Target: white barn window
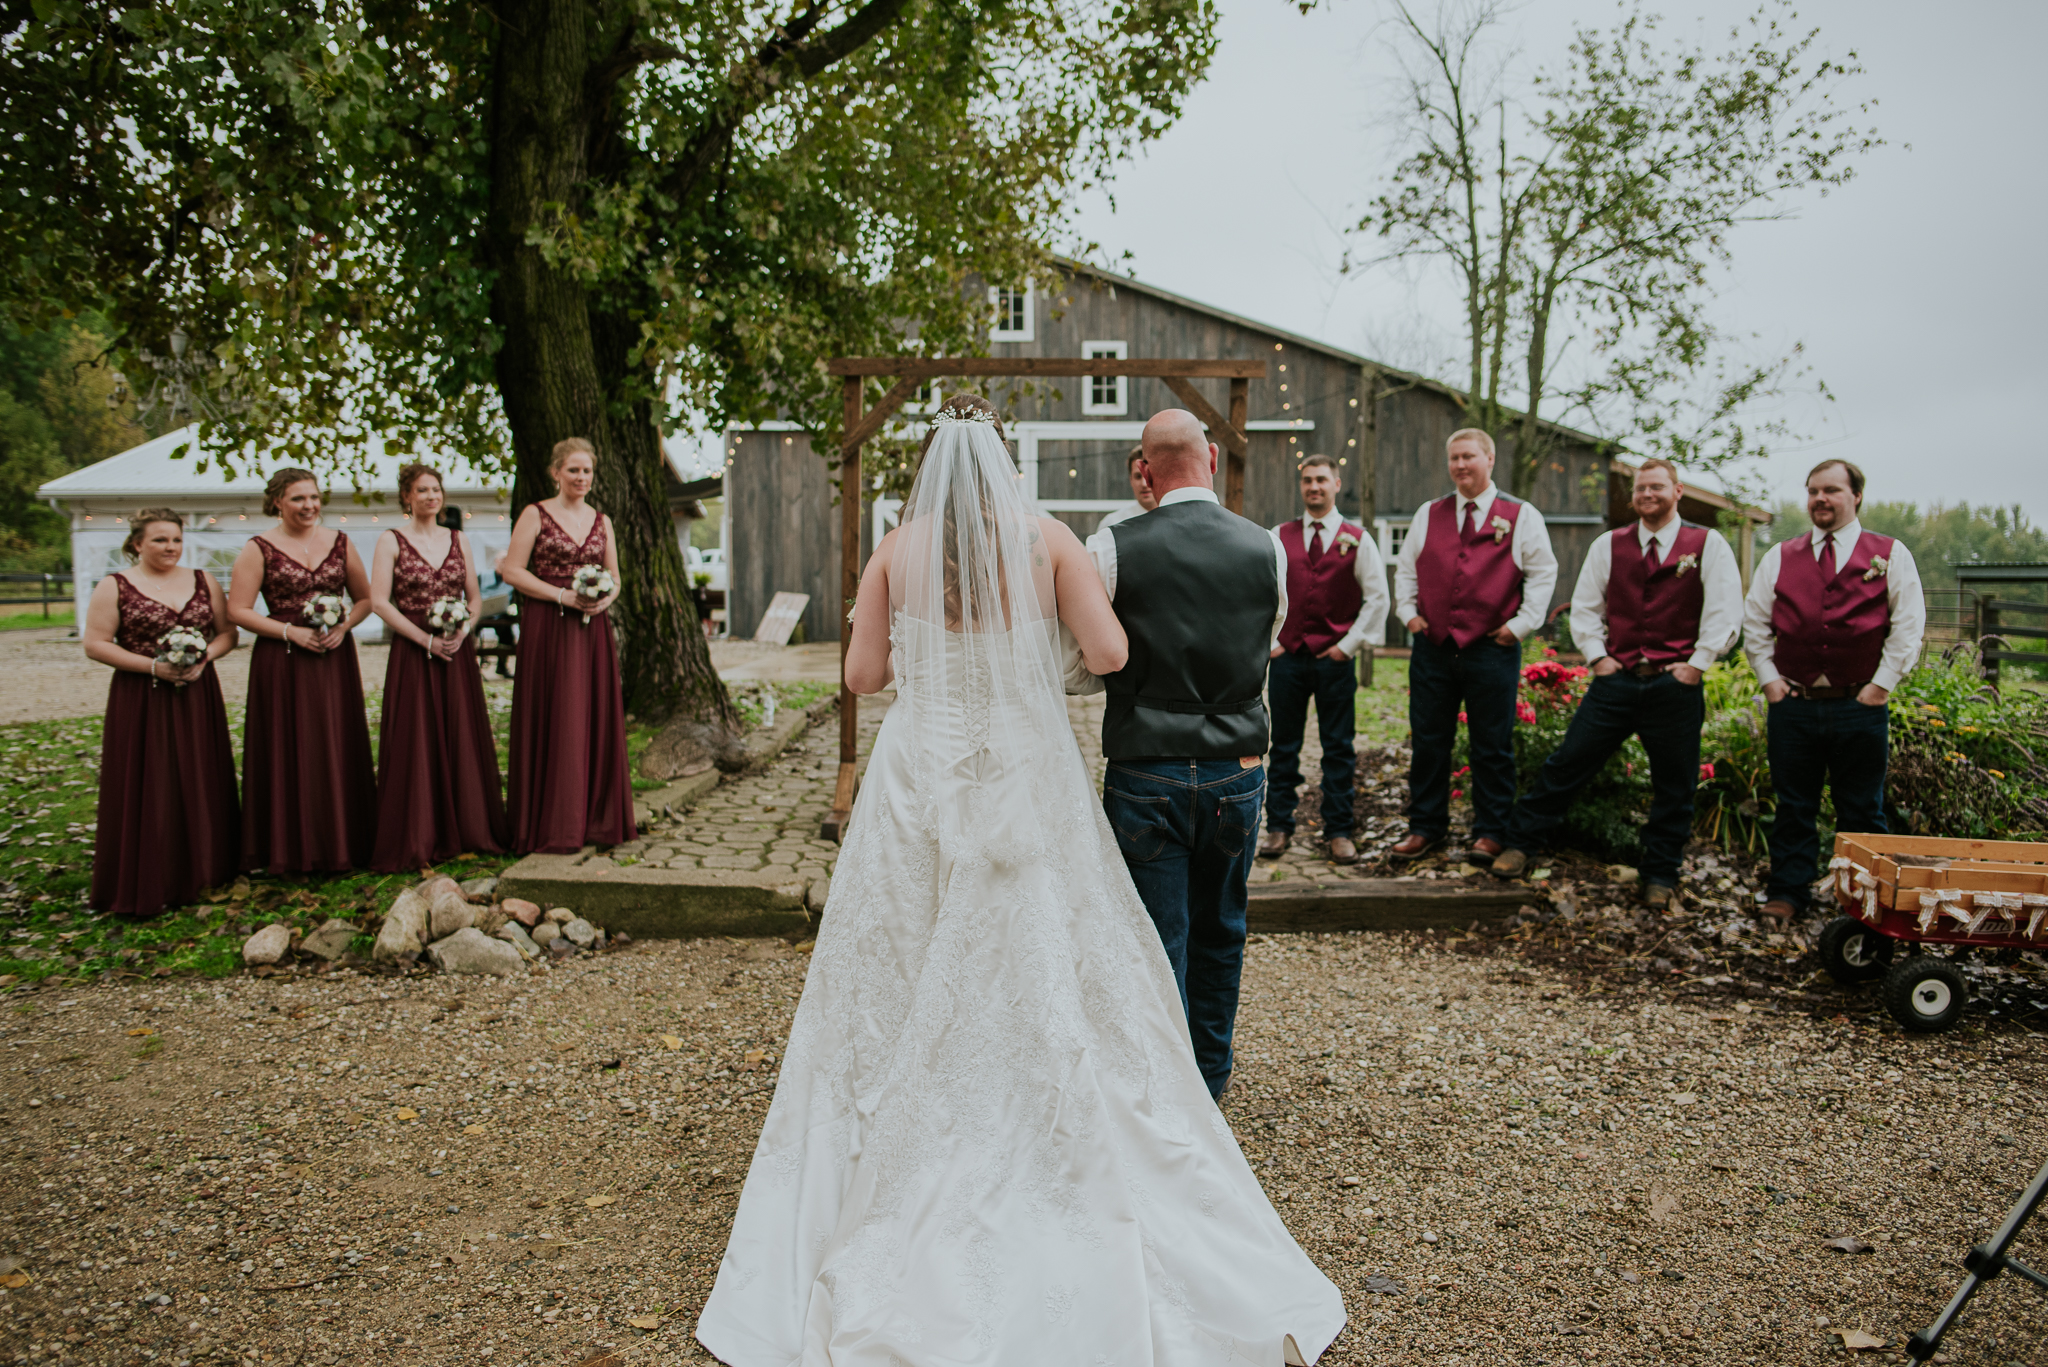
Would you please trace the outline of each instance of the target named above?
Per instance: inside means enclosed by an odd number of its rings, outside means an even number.
[[[1128,376],[1092,376],[1087,378],[1083,413],[1092,416],[1122,416],[1128,413]],[[1128,359],[1128,343],[1121,341],[1088,341],[1083,343],[1083,355],[1090,359]]]
[[[990,335],[992,341],[1026,342],[1034,340],[1035,286],[1027,284],[1020,287],[994,286],[988,290],[993,319]]]

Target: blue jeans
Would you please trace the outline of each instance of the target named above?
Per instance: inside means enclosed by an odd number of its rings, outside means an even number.
[[[1474,808],[1471,836],[1506,842],[1517,783],[1513,746],[1516,698],[1520,679],[1520,649],[1483,638],[1464,650],[1417,635],[1413,640],[1410,667],[1411,762],[1408,831],[1438,840],[1448,834],[1451,773],[1459,711],[1466,711],[1471,770],[1469,786]]]
[[[1300,759],[1309,702],[1314,699],[1321,743],[1321,824],[1324,839],[1351,835],[1354,829],[1353,798],[1356,779],[1355,737],[1356,661],[1325,659],[1302,651],[1273,658],[1269,666],[1267,696],[1272,728],[1265,823],[1269,831],[1292,833],[1301,779]]]
[[[1838,831],[1885,833],[1888,829],[1882,805],[1888,764],[1888,706],[1864,706],[1853,698],[1812,700],[1794,696],[1768,707],[1767,741],[1775,808],[1769,839],[1771,866],[1765,895],[1805,909],[1818,871],[1817,817],[1823,786],[1831,786]]]
[[[1243,768],[1237,760],[1111,761],[1105,775],[1104,808],[1136,888],[1160,936],[1179,987],[1198,1066],[1213,1096],[1220,1096],[1232,1070],[1232,1044],[1246,932],[1246,877],[1254,857],[1265,776],[1262,767]]]
[[[1577,792],[1594,777],[1631,735],[1639,737],[1650,762],[1653,803],[1640,834],[1642,881],[1676,887],[1682,853],[1692,827],[1704,709],[1704,688],[1682,684],[1668,672],[1647,679],[1625,672],[1593,679],[1558,748],[1547,759],[1517,807],[1506,846],[1528,852],[1544,848],[1563,825]]]

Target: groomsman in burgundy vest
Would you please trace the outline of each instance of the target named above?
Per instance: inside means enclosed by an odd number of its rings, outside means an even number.
[[[1384,565],[1373,540],[1361,525],[1345,521],[1335,506],[1341,483],[1335,464],[1325,455],[1310,455],[1298,469],[1304,514],[1274,529],[1287,555],[1287,616],[1271,654],[1267,685],[1272,731],[1266,799],[1266,832],[1256,853],[1274,859],[1285,852],[1294,829],[1300,774],[1300,757],[1309,702],[1314,699],[1321,743],[1321,826],[1330,861],[1342,864],[1357,862],[1354,838],[1356,654],[1382,641],[1390,602]]]
[[[1684,491],[1670,462],[1651,458],[1634,473],[1633,504],[1639,520],[1600,538],[1590,548],[1571,601],[1571,632],[1595,675],[1560,745],[1549,757],[1516,808],[1505,851],[1494,860],[1493,873],[1515,878],[1563,826],[1573,800],[1631,736],[1639,737],[1650,763],[1653,802],[1641,834],[1640,868],[1646,904],[1666,908],[1675,892],[1683,849],[1691,831],[1704,712],[1702,673],[1733,645],[1743,616],[1740,570],[1722,534],[1679,519],[1677,508]]]
[[[1389,852],[1396,861],[1413,861],[1443,843],[1448,835],[1453,753],[1461,710],[1465,713],[1471,759],[1472,862],[1487,865],[1503,848],[1516,789],[1513,735],[1520,670],[1520,642],[1543,623],[1556,582],[1557,564],[1542,517],[1533,506],[1499,492],[1492,480],[1496,449],[1489,433],[1462,428],[1447,441],[1447,462],[1455,492],[1418,509],[1397,562],[1395,610],[1413,635],[1410,674],[1411,771],[1407,834]]]
[[[1926,621],[1918,571],[1906,545],[1862,528],[1858,515],[1866,481],[1858,466],[1831,459],[1816,466],[1806,479],[1810,532],[1769,548],[1755,573],[1744,609],[1744,648],[1763,688],[1768,707],[1768,752],[1776,804],[1770,838],[1771,868],[1763,913],[1781,921],[1805,909],[1818,870],[1817,813],[1824,785],[1832,788],[1837,830],[1882,833],[1887,830],[1883,799],[1888,756],[1888,695],[1917,662]]]

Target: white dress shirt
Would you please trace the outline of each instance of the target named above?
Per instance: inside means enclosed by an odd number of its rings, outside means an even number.
[[[1362,596],[1362,603],[1355,624],[1335,645],[1348,658],[1355,657],[1362,647],[1382,645],[1390,603],[1385,567],[1376,542],[1367,531],[1350,557]],[[1332,552],[1346,520],[1334,507],[1319,519],[1304,512],[1299,519],[1305,550],[1312,549],[1319,536],[1324,554]]]
[[[1510,553],[1524,576],[1520,609],[1506,624],[1518,639],[1525,639],[1544,624],[1557,581],[1558,567],[1543,518],[1534,505],[1524,500],[1515,521]],[[1418,616],[1417,561],[1427,533],[1433,500],[1417,511],[1397,561],[1395,590],[1396,614],[1404,624]],[[1498,487],[1491,483],[1474,499],[1454,495],[1456,525],[1463,527],[1468,509],[1477,508],[1478,526],[1487,527]]]
[[[1086,543],[1110,600],[1114,601],[1117,587],[1117,562],[1116,541],[1112,530],[1105,527],[1092,535]],[[1269,531],[1276,559],[1278,606],[1270,643],[1276,642],[1287,613],[1287,557],[1276,533]],[[1159,499],[1159,508],[1189,501],[1220,502],[1213,490],[1194,486],[1185,486],[1170,491]]]
[[[1927,620],[1918,569],[1906,543],[1895,539],[1884,576],[1891,621],[1878,668],[1871,681],[1889,693],[1916,666]],[[1781,542],[1768,548],[1755,572],[1744,608],[1744,650],[1761,684],[1767,685],[1783,677],[1774,664],[1775,638],[1772,626],[1779,566],[1788,542]],[[1858,518],[1834,533],[1837,565],[1842,567],[1853,552],[1863,530]],[[1824,551],[1824,533],[1815,528],[1809,550],[1817,563]],[[1840,680],[1824,686],[1845,686],[1859,681]]]
[[[1144,514],[1147,510],[1137,500],[1132,500],[1105,514],[1093,531],[1097,534],[1110,527]]]
[[[1698,569],[1704,595],[1695,649],[1687,664],[1704,671],[1733,645],[1744,615],[1739,567],[1731,547],[1718,531],[1709,530]],[[1571,600],[1570,622],[1573,640],[1590,664],[1607,654],[1606,600],[1612,561],[1612,534],[1599,536],[1589,550]],[[1651,541],[1657,543],[1659,564],[1669,564],[1682,519],[1673,514],[1662,528],[1653,532],[1640,519],[1633,525],[1639,548],[1647,555]]]

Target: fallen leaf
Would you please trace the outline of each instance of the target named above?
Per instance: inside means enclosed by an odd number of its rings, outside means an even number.
[[[658,1316],[649,1315],[629,1318],[628,1323],[633,1327],[644,1330],[655,1330],[661,1327],[663,1320]]]
[[[1852,1236],[1844,1236],[1824,1241],[1824,1247],[1850,1254],[1866,1254],[1875,1252],[1875,1246]]]
[[[767,1050],[750,1050],[745,1053],[744,1058],[745,1063],[749,1065],[759,1065],[767,1058]]]
[[[814,949],[815,941],[805,941],[793,946],[794,952],[801,953],[810,953]]]
[[[1401,1284],[1385,1276],[1376,1274],[1366,1277],[1366,1291],[1376,1295],[1400,1295],[1403,1291]]]
[[[409,1121],[418,1118],[418,1112],[410,1108],[399,1108],[394,1113],[393,1118],[400,1121]]]
[[[680,1037],[673,1035],[664,1035],[660,1037],[662,1042],[669,1051],[678,1051],[682,1047],[683,1041]]]
[[[361,1113],[351,1112],[344,1117],[346,1123],[353,1125],[360,1125],[364,1123],[366,1119]]]
[[[5,1287],[11,1289],[18,1289],[28,1285],[30,1279],[27,1273],[18,1272],[0,1276],[0,1287]]]
[[[478,1123],[463,1127],[462,1133],[466,1135],[478,1135],[486,1133],[488,1128],[485,1124]]]
[[[1669,1193],[1654,1193],[1650,1200],[1648,1213],[1650,1218],[1661,1223],[1668,1223],[1680,1213],[1681,1207],[1677,1197]]]
[[[619,1199],[614,1195],[602,1194],[589,1197],[585,1199],[585,1205],[590,1208],[596,1208],[606,1206],[614,1203]]]
[[[1887,1340],[1881,1337],[1873,1336],[1859,1329],[1834,1328],[1827,1331],[1830,1335],[1839,1337],[1844,1348],[1850,1351],[1878,1349],[1885,1347]]]
[[[155,1033],[153,1027],[138,1027],[125,1032],[127,1036],[132,1037],[148,1036]]]

